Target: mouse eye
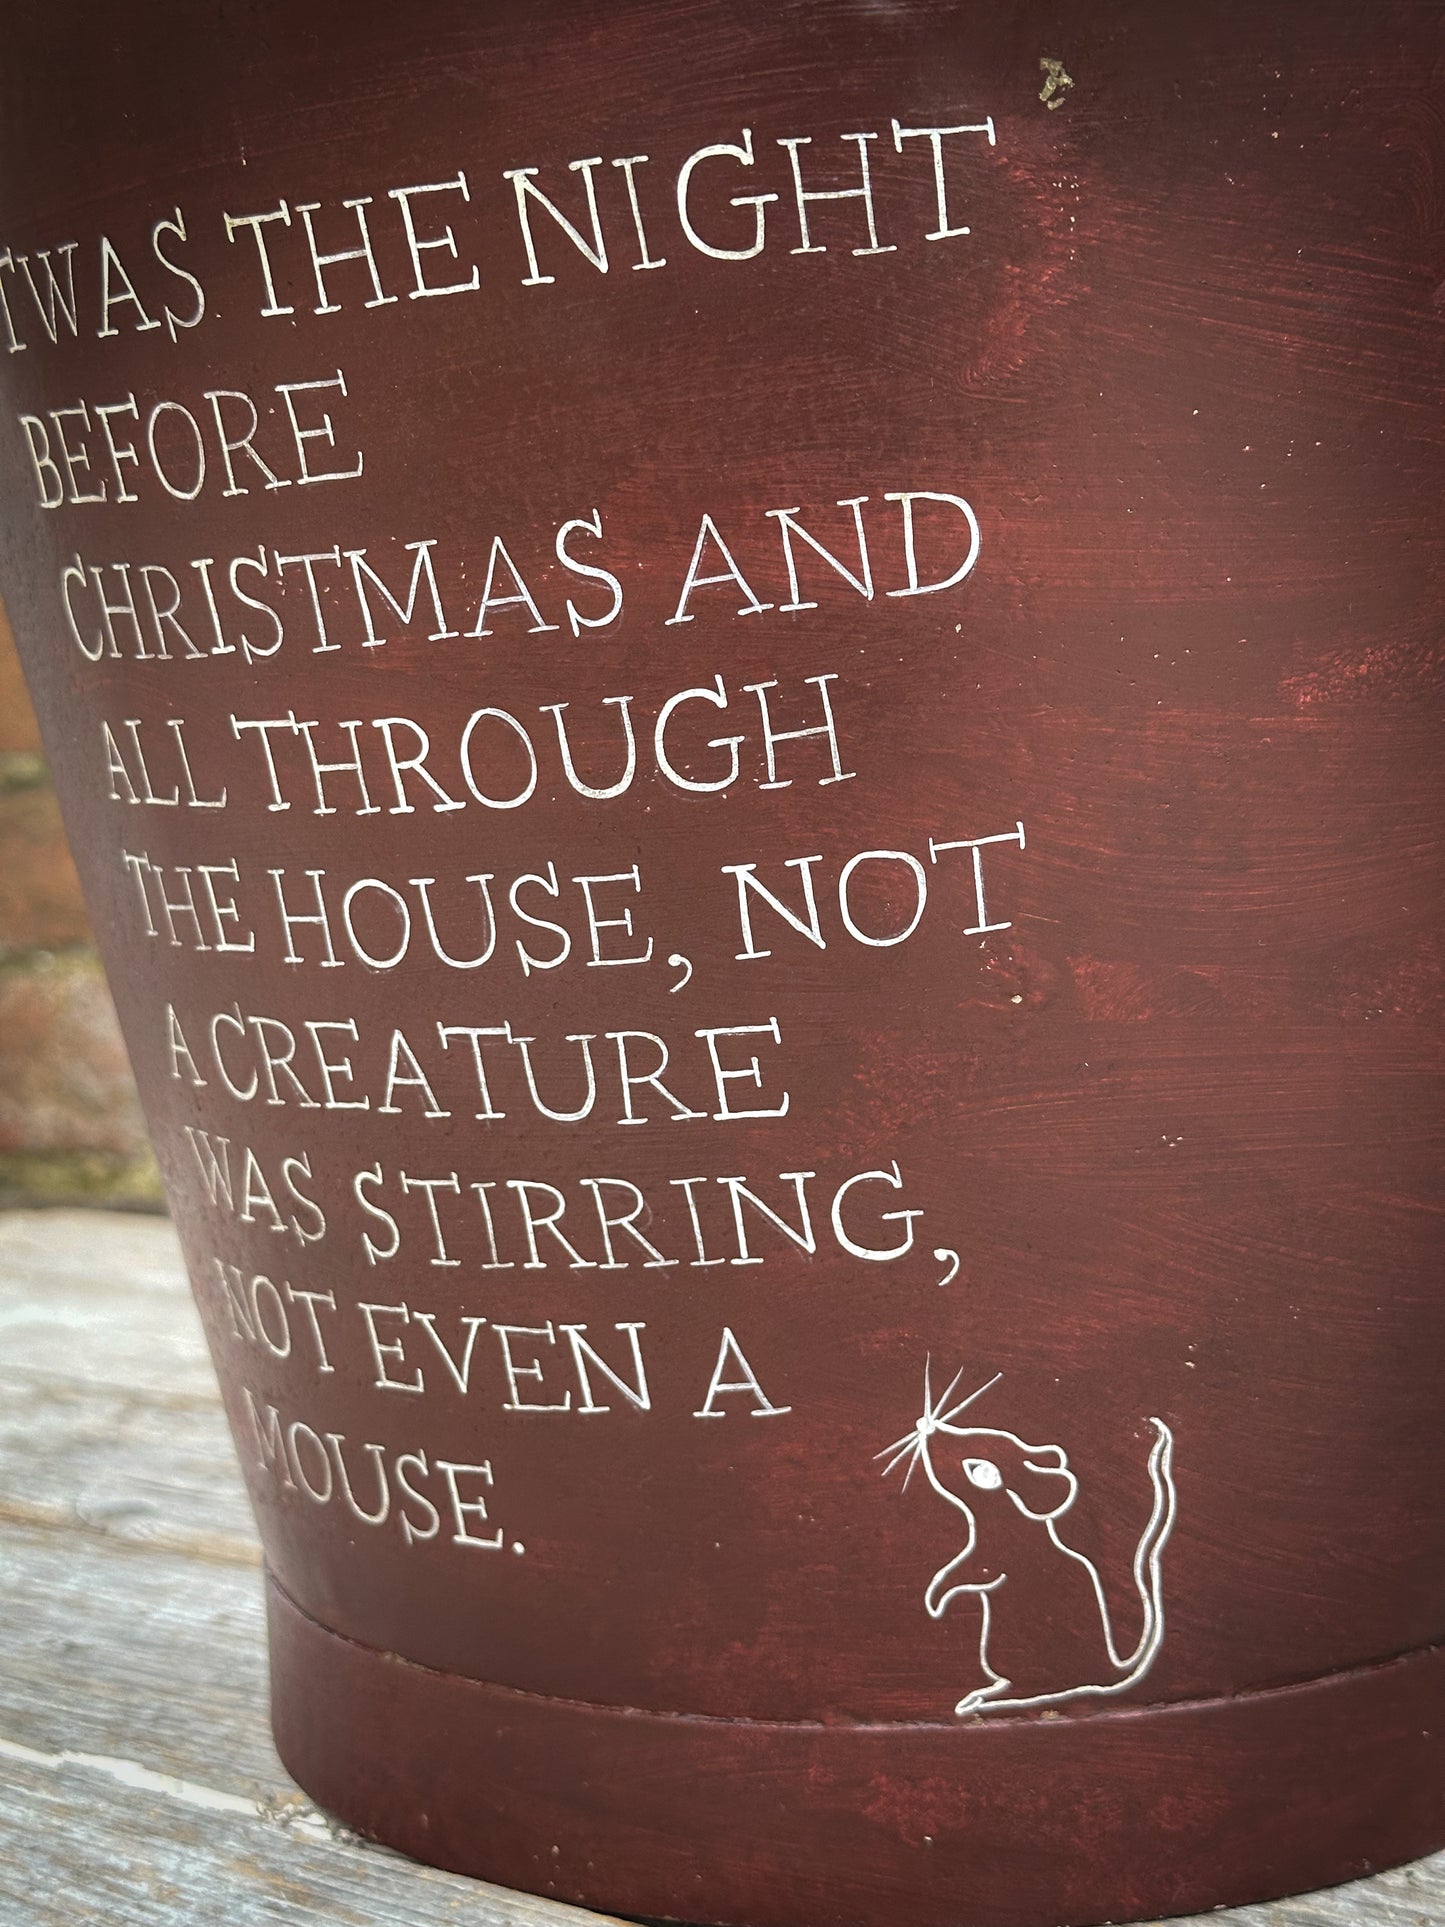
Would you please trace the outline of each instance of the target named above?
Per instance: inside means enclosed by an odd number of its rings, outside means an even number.
[[[1002,1475],[998,1467],[989,1460],[973,1458],[963,1460],[962,1465],[966,1476],[974,1486],[989,1490],[999,1489],[1003,1483]]]

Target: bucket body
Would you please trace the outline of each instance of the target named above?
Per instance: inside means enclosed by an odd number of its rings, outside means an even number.
[[[1045,1927],[1193,1910],[1347,1879],[1445,1842],[1440,1236],[1442,357],[1445,171],[1439,6],[1385,5],[628,4],[39,8],[7,23],[0,135],[3,583],[266,1548],[278,1745],[303,1786],[350,1825],[434,1863],[615,1912],[767,1926]]]

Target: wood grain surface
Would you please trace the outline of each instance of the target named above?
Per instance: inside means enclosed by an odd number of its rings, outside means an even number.
[[[304,1927],[442,1927],[579,1927],[600,1917],[413,1864],[348,1834],[303,1798],[279,1766],[267,1731],[263,1617],[257,1542],[173,1233],[168,1223],[108,1214],[55,1213],[0,1216],[0,1921],[7,1927]],[[1445,1855],[1347,1888],[1207,1918],[1236,1927],[1437,1927],[1445,1918]]]
[[[350,1836],[307,1802],[281,1770],[268,1734],[259,1549],[170,1225],[127,1216],[15,1215],[0,1218],[0,1885],[0,1920],[8,1927],[272,1927],[278,1923],[403,1927],[563,1927],[598,1917],[413,1864]]]

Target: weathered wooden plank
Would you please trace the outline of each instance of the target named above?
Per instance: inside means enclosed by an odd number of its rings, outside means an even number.
[[[171,1927],[216,1921],[235,1927],[405,1927],[581,1927],[599,1917],[420,1867],[345,1834],[300,1795],[277,1761],[267,1728],[263,1614],[255,1537],[171,1227],[162,1221],[78,1214],[0,1214],[0,1927]],[[1202,1918],[1195,1927],[1441,1927],[1445,1920],[1445,1855],[1345,1889]]]
[[[0,1518],[23,1524],[66,1524],[133,1543],[187,1549],[199,1558],[254,1565],[259,1557],[250,1511],[234,1471],[233,1454],[173,1229],[165,1220],[78,1213],[0,1215]]]
[[[221,1565],[203,1566],[182,1555],[138,1549],[73,1532],[11,1528],[0,1534],[6,1608],[0,1631],[0,1737],[46,1754],[67,1751],[141,1758],[146,1766],[235,1794],[275,1793],[286,1787],[266,1731],[264,1622],[259,1571]]]
[[[1179,1919],[1168,1927],[1440,1927],[1445,1920],[1445,1855],[1318,1894],[1271,1903]]]
[[[13,1375],[0,1363],[0,1462],[4,1467],[0,1519],[20,1524],[61,1524],[135,1544],[184,1551],[204,1560],[254,1566],[260,1558],[250,1509],[234,1467],[232,1443],[218,1404],[164,1404],[100,1386],[87,1395],[78,1387],[42,1383]]]
[[[267,1731],[264,1626],[255,1536],[172,1229],[164,1221],[60,1213],[0,1215],[0,1921],[5,1927],[188,1926],[199,1923],[417,1927],[450,1920],[486,1927],[563,1927],[597,1917],[417,1866],[347,1835],[307,1802],[281,1769]]]
[[[0,1212],[0,1359],[7,1373],[84,1386],[109,1386],[169,1403],[192,1396],[207,1405],[217,1402],[214,1378],[188,1289],[175,1232],[167,1220],[114,1213],[66,1212]]]
[[[452,1919],[489,1927],[568,1927],[597,1917],[417,1866],[339,1830],[296,1790],[276,1758],[267,1730],[263,1611],[257,1572],[57,1527],[24,1528],[0,1526],[0,1556],[5,1604],[0,1629],[0,1922],[6,1927],[75,1927],[75,1923],[173,1927],[203,1922],[410,1927]]]
[[[24,1814],[24,1830],[0,1856],[0,1923],[7,1927],[253,1927],[434,1927],[453,1922],[478,1927],[592,1927],[601,1917],[428,1869],[335,1832],[306,1802],[253,1803],[239,1811],[221,1806],[202,1788],[180,1783],[168,1789],[126,1783],[109,1765],[79,1760],[51,1766],[0,1753],[0,1784],[7,1812]]]

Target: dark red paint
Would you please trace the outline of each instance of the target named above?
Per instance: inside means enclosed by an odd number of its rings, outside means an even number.
[[[610,1909],[754,1924],[1036,1927],[1198,1908],[1346,1878],[1445,1841],[1439,1659],[1445,1628],[1440,1363],[1442,288],[1445,288],[1445,18],[1439,5],[23,5],[0,67],[0,248],[31,257],[76,240],[83,340],[45,343],[13,267],[7,283],[34,339],[5,354],[4,585],[258,1512],[273,1588],[276,1725],[285,1759],[350,1824],[436,1862]],[[1127,1645],[1138,1629],[1128,1566],[1150,1505],[1149,1419],[1174,1434],[1179,1516],[1161,1560],[1167,1633],[1148,1675],[1119,1699],[955,1718],[978,1675],[977,1620],[965,1599],[932,1620],[929,1577],[960,1547],[958,1520],[922,1479],[880,1478],[875,1456],[922,1411],[924,1357],[972,1387],[998,1373],[977,1421],[1065,1447],[1082,1486],[1070,1530],[1096,1563]],[[764,1266],[625,1271],[488,1269],[480,1216],[447,1220],[451,1266],[430,1266],[415,1195],[406,1256],[368,1266],[353,1176],[380,1162],[421,1175],[550,1184],[617,1172],[667,1208],[648,1227],[671,1255],[690,1250],[682,1195],[669,1183],[745,1173],[781,1212],[780,1172],[816,1172],[818,1221],[847,1176],[896,1162],[926,1214],[907,1263],[860,1264],[824,1238],[811,1260],[752,1219]],[[434,909],[456,955],[471,941],[472,875],[641,867],[648,968],[521,975],[503,915],[496,962],[465,975],[418,956],[394,971],[286,967],[266,876],[436,878]],[[41,508],[15,413],[346,377],[317,465],[365,450],[358,481],[177,502],[137,468],[135,504]],[[362,549],[395,589],[430,538],[452,629],[436,640],[426,594],[383,648],[362,648],[356,601],[326,603],[336,648],[313,653],[306,587],[241,577],[284,612],[285,646],[248,667],[239,654],[90,662],[66,633],[57,586],[71,556],[168,567],[187,590],[179,620],[204,636],[197,558]],[[505,1124],[480,1124],[464,1055],[441,1053],[434,1026],[510,1023],[557,1109],[579,1101],[581,1069],[560,1039],[625,1027],[680,1038],[670,1086],[710,1093],[697,1026],[782,1027],[759,1103],[788,1088],[788,1121],[619,1126],[616,1063],[598,1048],[599,1116],[567,1127],[509,1105]],[[525,808],[268,810],[257,747],[227,717],[316,719],[318,756],[339,759],[338,719],[404,716],[457,784],[465,718],[492,705],[537,721],[539,788]],[[433,1315],[456,1357],[472,1315],[497,1324],[645,1322],[654,1409],[586,1418],[504,1412],[505,1379],[480,1338],[476,1389],[463,1398],[414,1323],[399,1378],[425,1362],[425,1400],[375,1388],[353,1307],[406,1302]],[[500,1551],[416,1543],[283,1489],[262,1463],[242,1386],[344,1442],[365,1507],[366,1445],[494,1468]],[[174,1004],[190,1043],[232,1005],[296,1029],[355,1019],[356,1112],[237,1101],[169,1074],[161,1012]],[[860,852],[994,834],[988,898],[1011,927],[981,938],[966,853],[931,869],[928,915],[896,948],[839,936],[836,876]],[[805,594],[820,606],[738,617],[739,596],[704,588],[669,626],[703,512],[715,516],[760,597],[787,599],[776,520],[791,504],[845,561],[853,522],[836,503],[867,496],[877,594],[869,603],[800,546]],[[371,308],[364,263],[328,269],[341,312],[319,315],[298,220],[268,229],[289,320],[258,314],[263,297],[250,233],[227,243],[220,216],[371,194],[374,246],[391,302]],[[206,295],[196,328],[96,335],[96,245],[108,233],[129,265],[180,206]],[[160,865],[235,863],[255,957],[148,939],[122,848]],[[251,1146],[272,1181],[303,1152],[332,1229],[322,1243],[259,1231],[208,1202],[186,1126]],[[551,549],[555,530],[597,510],[621,620],[533,635],[518,607],[466,636],[496,534],[551,621],[606,605]],[[236,1337],[215,1260],[333,1295],[333,1372]],[[604,278],[540,216],[547,285],[529,287],[508,168],[533,166],[575,221],[586,217],[569,161],[598,155],[612,261]],[[966,582],[933,598],[904,587],[900,490],[961,495],[980,525]],[[759,913],[772,957],[742,964],[730,865],[755,862],[776,888],[815,852],[825,951]],[[179,780],[168,721],[179,718],[199,795],[230,794],[223,811],[107,800],[100,718],[137,720],[159,787]],[[787,748],[792,787],[761,789],[759,714],[746,685],[772,681],[778,729],[814,724],[826,674],[850,780],[819,788],[826,747]],[[805,135],[810,184],[856,182],[857,151],[838,136],[873,129],[874,256],[855,200],[808,211],[824,255],[802,255],[781,138]],[[1085,1664],[1079,1621],[1046,1562],[1009,1593],[1051,1687]],[[727,715],[694,706],[676,736],[701,780],[744,730],[738,783],[685,796],[650,752],[661,705],[721,673]],[[477,266],[477,290],[417,303],[391,189],[466,172],[471,197],[417,204],[439,285]],[[722,262],[688,248],[675,205],[677,168],[751,128],[752,171],[716,159],[694,177],[700,231],[746,246],[771,191],[765,249]],[[892,148],[906,126],[994,117],[998,144],[950,148],[950,212],[972,234],[937,242],[927,144]],[[786,1417],[696,1419],[726,1324]],[[425,1066],[449,1118],[375,1115],[388,1039],[429,1038]],[[628,693],[639,732],[633,785],[595,802],[567,784],[546,706],[564,703],[584,781],[604,787],[623,767],[617,704]],[[907,918],[901,868],[859,880],[860,923],[883,932]],[[638,243],[613,159],[647,154],[635,185],[665,268],[635,271]],[[139,289],[189,312],[185,285],[157,268]],[[374,898],[357,927],[378,954],[394,927]],[[920,509],[918,555],[937,572],[946,542]],[[304,744],[277,738],[286,783],[304,785]]]

